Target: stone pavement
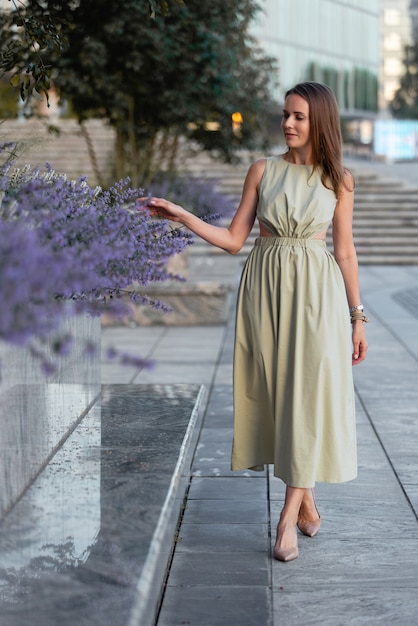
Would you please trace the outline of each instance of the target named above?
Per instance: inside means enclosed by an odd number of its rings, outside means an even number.
[[[268,472],[261,474],[250,472],[230,473],[229,459],[232,436],[232,390],[233,300],[227,326],[195,327],[108,328],[103,331],[103,340],[141,347],[156,361],[153,369],[135,373],[104,365],[103,382],[166,383],[202,383],[209,388],[209,402],[193,465],[193,473],[157,626],[261,626],[391,624],[410,626],[418,622],[418,266],[361,267],[361,283],[364,303],[371,320],[367,328],[370,347],[367,361],[354,369],[357,403],[359,475],[355,481],[341,485],[318,484],[316,489],[318,505],[323,521],[320,533],[313,539],[299,535],[300,557],[291,563],[280,563],[271,559],[270,548],[284,494],[284,486]],[[225,272],[236,272],[235,259],[225,254]]]

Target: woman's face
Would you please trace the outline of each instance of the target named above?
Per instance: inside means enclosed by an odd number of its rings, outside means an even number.
[[[298,149],[302,149],[310,146],[310,133],[309,110],[309,103],[303,98],[296,94],[291,94],[285,99],[281,125],[285,138],[286,143],[289,148]]]

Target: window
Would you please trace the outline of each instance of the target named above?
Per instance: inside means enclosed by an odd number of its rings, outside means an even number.
[[[384,60],[384,74],[392,76],[401,76],[404,72],[404,67],[402,62],[397,58],[393,57],[389,57]]]
[[[389,102],[393,100],[395,93],[399,87],[399,83],[396,81],[391,81],[393,80],[385,82],[384,87],[384,97],[387,102]]]
[[[399,34],[395,32],[391,32],[393,33],[387,34],[384,38],[384,47],[385,51],[400,51],[402,46],[401,45],[401,38]]]
[[[390,8],[391,9],[385,9],[384,12],[384,24],[387,26],[398,26],[400,23],[400,12],[398,9],[394,9]]]

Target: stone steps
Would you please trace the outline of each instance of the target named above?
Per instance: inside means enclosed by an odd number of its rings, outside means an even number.
[[[417,233],[411,233],[411,230],[409,226],[399,226],[399,223],[392,220],[384,220],[384,225],[373,228],[373,239],[380,235],[384,236],[387,235],[388,227],[390,228],[392,235],[401,237],[404,236],[416,238],[418,237]],[[375,225],[372,220],[364,220],[354,226],[354,232],[357,237],[363,235],[365,236],[370,234],[370,227]]]
[[[88,149],[88,140],[82,133],[79,124],[74,120],[60,119],[52,121],[54,130],[50,130],[45,120],[30,119],[25,121],[15,120],[5,120],[0,126],[0,141],[20,141],[24,149],[16,163],[19,167],[28,163],[34,166],[44,167],[45,163],[51,163],[56,172],[64,173],[71,179],[76,179],[80,176],[87,176],[89,183],[93,185],[98,184],[95,170]],[[111,175],[112,170],[114,143],[114,134],[112,129],[100,120],[89,120],[84,124],[91,139],[98,169],[104,180],[108,180]]]
[[[367,243],[363,244],[358,244],[356,239],[356,245],[359,262],[360,265],[417,265],[416,253],[418,245],[407,246],[371,246]],[[216,249],[205,243],[192,245],[189,253],[193,256],[208,257],[226,254],[221,250]],[[253,240],[250,238],[240,251],[238,256],[244,261],[251,250]],[[403,255],[398,251],[402,247]],[[328,246],[332,251],[332,245]]]
[[[379,176],[369,168],[355,165],[351,168],[356,180],[355,206],[353,227],[356,241],[359,248],[359,262],[363,264],[381,263],[402,264],[407,263],[418,264],[417,244],[418,230],[418,188],[410,188],[402,181],[393,177]],[[52,135],[47,132],[45,125],[35,120],[30,120],[24,123],[14,120],[9,120],[0,126],[0,136],[2,140],[20,138],[32,147],[29,155],[23,155],[19,162],[23,164],[29,161],[34,165],[42,165],[46,162],[51,162],[57,171],[63,171],[73,179],[84,173],[92,185],[98,182],[87,150],[88,144],[86,137],[81,134],[79,125],[73,120],[58,120],[60,135]],[[242,151],[240,164],[232,165],[212,160],[208,154],[199,152],[196,147],[183,146],[178,161],[178,171],[186,171],[196,177],[215,180],[218,190],[228,196],[238,205],[241,195],[243,182],[250,163],[257,159],[260,154]],[[104,177],[110,176],[113,150],[113,130],[98,120],[91,120],[86,124],[93,143],[99,170]],[[194,247],[194,254],[203,249],[209,254],[216,254],[208,247],[202,248],[200,244]]]
[[[361,170],[361,172],[353,171],[356,181],[355,203],[353,223],[353,231],[360,264],[418,264],[418,188],[407,187],[402,180],[391,178],[382,178],[373,173]],[[243,181],[249,164],[235,166],[211,164],[206,155],[202,155],[191,164],[191,171],[205,177],[216,179],[218,190],[231,198],[238,204],[241,194]],[[214,254],[206,244],[198,244],[193,247],[192,254]],[[240,252],[242,256],[247,255],[252,246],[256,230]],[[332,250],[332,241],[328,242]]]

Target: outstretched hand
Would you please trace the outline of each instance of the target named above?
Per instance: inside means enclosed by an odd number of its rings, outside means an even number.
[[[183,217],[187,215],[187,211],[180,206],[162,198],[150,197],[152,198],[139,198],[140,202],[146,199],[146,204],[142,204],[141,207],[145,208],[149,211],[151,215],[161,217],[176,222],[181,222]]]

